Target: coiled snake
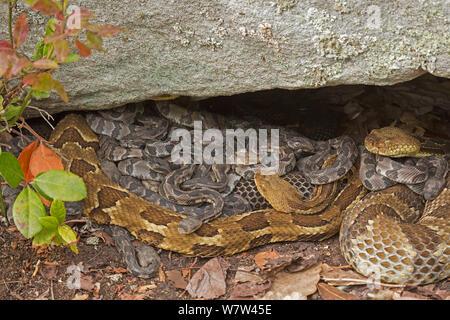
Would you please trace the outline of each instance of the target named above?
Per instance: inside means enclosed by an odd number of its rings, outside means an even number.
[[[91,130],[82,116],[72,114],[61,120],[53,132],[51,139],[65,160],[66,168],[82,177],[86,184],[88,197],[83,201],[83,211],[91,219],[102,224],[110,224],[125,227],[139,240],[160,248],[190,255],[203,256],[230,255],[258,246],[274,242],[304,240],[321,240],[333,236],[341,227],[340,240],[344,256],[357,270],[367,275],[380,271],[382,281],[402,283],[410,282],[427,283],[448,277],[450,271],[448,262],[450,253],[449,242],[450,182],[447,177],[446,187],[436,199],[427,203],[419,224],[412,224],[411,210],[417,212],[424,206],[401,185],[372,194],[360,201],[366,193],[355,167],[341,179],[346,179],[345,187],[339,192],[325,209],[305,215],[297,213],[288,213],[270,209],[253,211],[230,217],[219,218],[205,223],[192,234],[179,234],[177,225],[185,216],[146,201],[114,183],[101,171],[96,153],[98,138]],[[396,203],[393,199],[413,201],[402,205]],[[399,222],[398,217],[406,217],[407,222]],[[374,271],[370,264],[378,268]]]

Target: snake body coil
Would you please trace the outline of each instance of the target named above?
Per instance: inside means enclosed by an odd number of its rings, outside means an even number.
[[[449,241],[449,220],[450,186],[448,181],[440,196],[427,204],[425,210],[426,216],[421,219],[419,224],[413,225],[408,218],[405,223],[398,221],[397,216],[408,216],[410,205],[406,204],[397,211],[391,208],[400,205],[387,200],[404,197],[412,199],[414,195],[406,196],[403,189],[385,191],[387,197],[370,195],[359,202],[367,192],[360,182],[358,171],[354,168],[342,179],[347,179],[345,187],[335,195],[333,201],[323,210],[313,214],[285,213],[272,209],[253,211],[234,216],[215,219],[204,224],[192,234],[179,234],[178,229],[179,222],[186,216],[146,201],[114,183],[101,171],[96,152],[98,145],[98,138],[91,130],[82,116],[71,114],[62,120],[55,129],[51,139],[66,161],[66,168],[82,177],[87,187],[88,195],[83,204],[84,213],[97,223],[118,225],[126,228],[138,239],[157,247],[189,255],[204,256],[231,255],[258,246],[281,241],[312,240],[320,240],[328,238],[337,233],[345,216],[340,238],[343,252],[348,261],[360,272],[371,269],[367,265],[369,261],[376,266],[382,266],[389,260],[401,260],[404,267],[400,275],[390,275],[390,270],[398,268],[394,262],[389,266],[387,274],[382,274],[382,280],[390,282],[430,282],[448,276],[450,272],[448,263],[450,254]],[[397,246],[404,248],[409,255],[405,257]],[[389,239],[393,240],[385,248],[383,244]],[[431,271],[433,276],[425,276],[426,271]],[[396,238],[388,234],[394,230]],[[389,224],[380,223],[388,218]],[[389,255],[384,251],[395,250]],[[425,259],[424,255],[435,257]]]

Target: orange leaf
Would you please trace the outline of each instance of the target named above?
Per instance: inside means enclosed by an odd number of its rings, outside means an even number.
[[[46,199],[41,195],[38,192],[38,195],[43,203],[46,207],[50,207],[52,203],[52,202]]]
[[[91,53],[91,49],[83,43],[77,39],[75,40],[75,44],[76,48],[79,50],[81,56],[86,57],[90,55]]]
[[[190,277],[190,271],[192,271],[188,268],[184,269],[181,269],[182,275],[183,279],[184,278],[189,275]]]
[[[29,169],[30,159],[33,152],[37,147],[37,145],[38,141],[36,140],[23,149],[18,158],[18,161],[21,166],[23,173],[24,173],[25,181],[29,182],[30,181],[34,178]]]
[[[255,263],[262,269],[265,269],[266,261],[266,259],[274,258],[278,258],[280,257],[278,253],[275,249],[271,249],[270,251],[262,252],[258,253],[254,258]]]
[[[124,32],[124,30],[120,28],[110,24],[104,24],[99,27],[98,34],[102,37],[110,37],[120,32]]]
[[[17,48],[18,47],[24,42],[29,30],[26,15],[25,13],[22,13],[18,18],[14,27],[14,36],[13,38],[15,47]]]
[[[47,147],[41,142],[31,155],[30,160],[29,168],[32,175],[35,176],[40,173],[55,169],[58,170],[64,170],[64,168],[60,157],[53,151]]]

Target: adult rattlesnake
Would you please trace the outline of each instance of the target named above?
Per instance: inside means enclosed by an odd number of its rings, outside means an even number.
[[[139,240],[160,248],[190,255],[202,256],[231,255],[258,246],[279,241],[318,240],[329,238],[339,230],[344,217],[344,223],[341,229],[341,247],[346,258],[359,271],[368,275],[375,271],[366,264],[371,263],[377,267],[392,262],[384,275],[383,268],[377,268],[383,281],[402,283],[408,282],[427,283],[448,277],[450,270],[448,262],[450,254],[449,240],[450,179],[438,198],[426,204],[424,217],[419,224],[412,224],[410,207],[421,210],[420,202],[401,185],[382,191],[379,199],[374,193],[360,201],[366,193],[355,167],[342,179],[347,179],[345,186],[324,210],[308,215],[281,212],[274,209],[258,210],[230,217],[221,218],[205,223],[194,233],[185,235],[178,232],[178,224],[185,216],[146,201],[114,183],[101,171],[96,153],[98,138],[91,130],[81,115],[70,114],[59,123],[50,138],[65,160],[66,168],[82,177],[86,184],[88,197],[83,202],[84,213],[97,223],[118,225],[126,228]],[[397,216],[407,218],[407,222],[399,222]],[[396,203],[397,198],[407,202],[403,205]],[[395,235],[390,235],[391,229],[395,231]],[[399,271],[392,275],[391,269]],[[401,249],[408,255],[403,257]]]

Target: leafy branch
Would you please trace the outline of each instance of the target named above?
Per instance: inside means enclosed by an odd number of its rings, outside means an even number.
[[[62,64],[73,63],[84,57],[90,56],[93,50],[103,51],[103,39],[125,31],[111,24],[98,24],[91,21],[96,17],[88,10],[78,8],[68,13],[68,0],[24,0],[33,10],[49,17],[42,39],[35,44],[32,58],[20,50],[26,39],[30,29],[25,11],[20,13],[14,23],[13,14],[18,0],[0,0],[2,2],[8,2],[8,27],[9,41],[0,40],[0,134],[4,132],[16,132],[15,127],[25,126],[37,139],[25,148],[16,160],[13,154],[0,150],[0,209],[6,217],[2,191],[3,179],[11,188],[24,187],[13,204],[13,216],[15,224],[24,237],[33,239],[33,245],[38,246],[46,244],[68,244],[74,252],[78,250],[76,246],[77,238],[76,233],[67,225],[64,201],[79,201],[86,197],[86,188],[81,178],[63,169],[61,158],[47,146],[49,143],[35,133],[22,118],[23,113],[33,99],[49,98],[51,91],[55,91],[63,101],[68,102],[68,96],[62,84],[53,77],[53,71],[59,69]],[[48,214],[45,206],[49,207]]]

